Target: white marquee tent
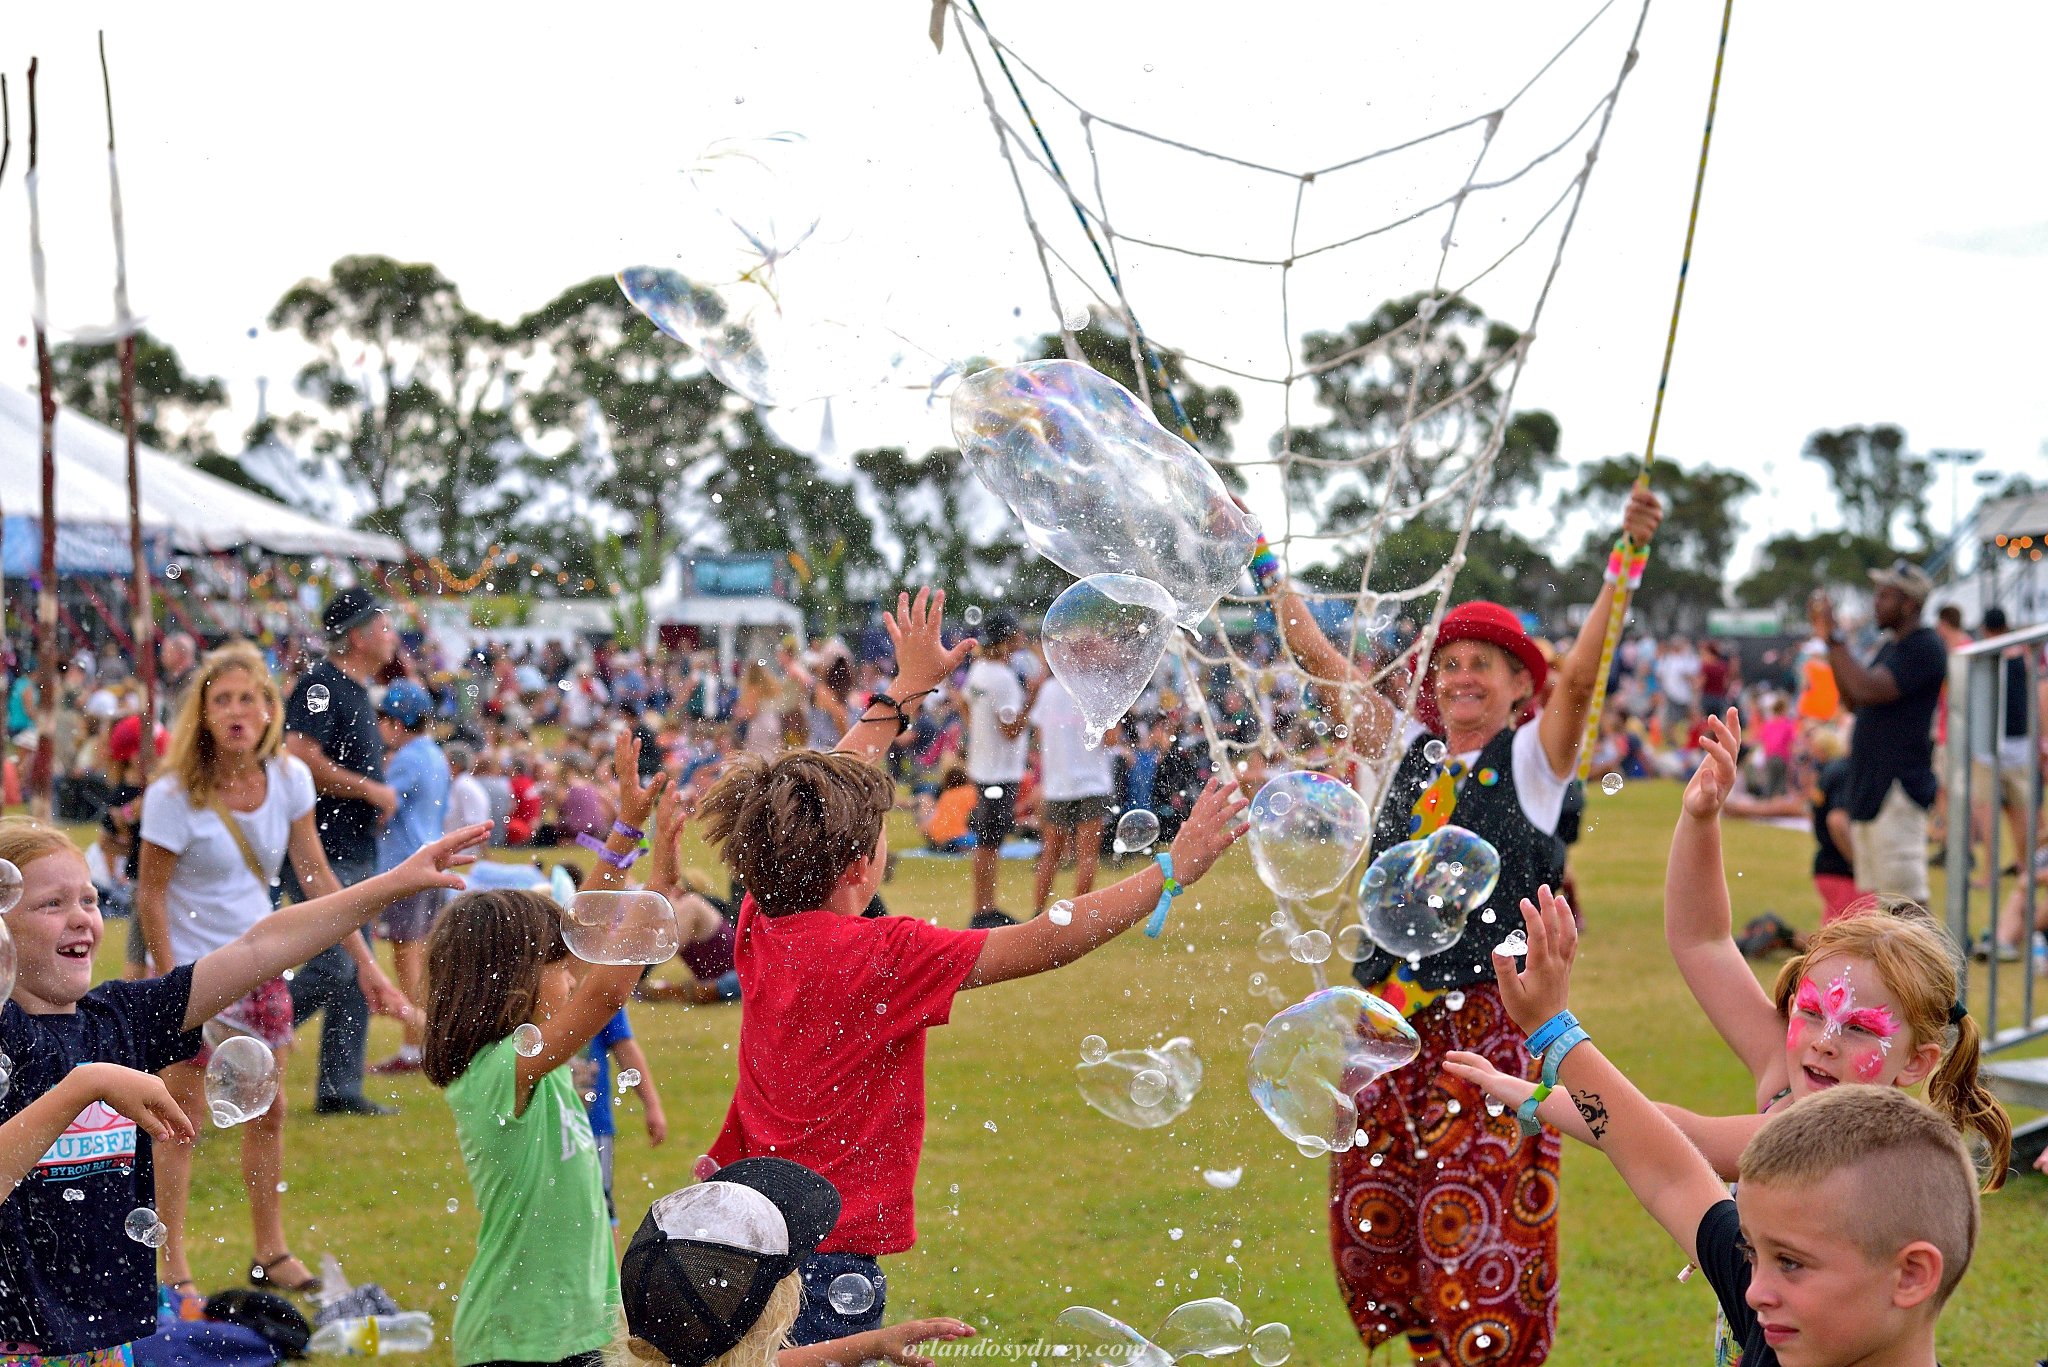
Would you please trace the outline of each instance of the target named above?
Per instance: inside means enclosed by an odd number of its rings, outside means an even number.
[[[399,562],[406,558],[403,546],[391,537],[332,526],[208,474],[162,452],[142,445],[137,451],[143,530],[152,541],[167,538],[172,552],[203,553],[250,546],[278,554]],[[86,543],[102,540],[104,529],[119,529],[120,573],[126,570],[127,491],[125,441],[119,433],[74,410],[59,409],[55,425],[59,535],[84,549]],[[26,572],[20,542],[31,539],[41,509],[39,401],[34,394],[0,384],[0,506],[7,516],[6,564],[16,573]]]

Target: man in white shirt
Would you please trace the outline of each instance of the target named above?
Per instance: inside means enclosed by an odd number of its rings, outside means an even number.
[[[1700,659],[1688,641],[1681,637],[1666,642],[1659,653],[1655,667],[1658,684],[1666,706],[1665,721],[1667,736],[1676,731],[1682,740],[1681,729],[1696,715],[1700,674]]]
[[[1111,804],[1113,773],[1111,755],[1100,734],[1092,734],[1082,710],[1063,683],[1055,677],[1043,683],[1027,719],[1039,734],[1042,785],[1041,830],[1043,843],[1036,871],[1033,916],[1043,911],[1070,839],[1075,853],[1075,898],[1093,890],[1103,826]]]
[[[444,813],[444,830],[452,831],[493,819],[491,799],[484,785],[475,773],[475,756],[470,746],[451,741],[443,750],[451,772],[451,783]]]
[[[1016,919],[996,907],[996,878],[1002,841],[1015,826],[1017,794],[1027,763],[1029,711],[1045,676],[1043,670],[1028,692],[1010,661],[1027,643],[1014,614],[1000,609],[988,613],[983,624],[981,647],[967,674],[964,691],[968,714],[966,764],[968,776],[981,792],[968,826],[977,841],[972,858],[973,888],[972,928],[987,928],[1014,924]]]

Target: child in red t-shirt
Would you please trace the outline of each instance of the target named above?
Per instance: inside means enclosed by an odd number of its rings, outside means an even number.
[[[1210,784],[1159,865],[1075,901],[1066,925],[1045,917],[993,930],[953,930],[910,918],[866,915],[888,858],[885,818],[893,806],[893,783],[874,763],[901,731],[903,711],[965,661],[973,642],[947,649],[939,635],[944,594],[924,590],[884,619],[897,652],[898,676],[887,692],[875,695],[835,752],[738,757],[700,804],[706,835],[749,890],[740,910],[734,952],[743,1005],[735,1096],[707,1160],[715,1166],[767,1154],[794,1160],[827,1177],[843,1195],[841,1218],[801,1269],[805,1301],[791,1340],[800,1346],[871,1330],[882,1322],[886,1285],[876,1260],[914,1244],[913,1189],[923,1139],[925,1033],[947,1021],[957,992],[1050,970],[1076,960],[1147,917],[1163,896],[1197,881],[1242,833],[1245,799],[1235,786]],[[851,1273],[873,1287],[873,1303],[850,1315],[833,1309],[827,1287]]]

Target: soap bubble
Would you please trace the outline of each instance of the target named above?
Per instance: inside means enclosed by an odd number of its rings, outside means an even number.
[[[1116,1050],[1093,1062],[1085,1062],[1076,1069],[1077,1081],[1085,1101],[1104,1115],[1135,1128],[1154,1128],[1171,1122],[1186,1111],[1201,1086],[1203,1069],[1189,1039],[1177,1037],[1156,1048]],[[1151,1096],[1161,1077],[1167,1083],[1164,1091],[1148,1103],[1137,1098]],[[1157,1074],[1153,1079],[1140,1076],[1147,1073]]]
[[[124,1221],[124,1231],[128,1238],[152,1248],[160,1248],[167,1242],[168,1230],[161,1222],[153,1209],[143,1206],[132,1209]]]
[[[460,1208],[459,1198],[451,1197],[445,1203],[445,1209],[448,1214],[452,1215],[457,1213]]]
[[[10,998],[17,975],[17,954],[12,934],[4,920],[0,920],[0,1005]],[[0,903],[7,900],[6,890],[0,886]]]
[[[1205,1169],[1202,1173],[1203,1180],[1210,1187],[1219,1190],[1230,1190],[1235,1188],[1241,1180],[1243,1173],[1242,1165],[1228,1169]]]
[[[212,1121],[217,1128],[227,1128],[250,1121],[268,1112],[277,1095],[280,1074],[274,1054],[261,1039],[239,1033],[215,1045],[204,1075],[204,1088]]]
[[[1296,961],[1307,964],[1319,964],[1327,961],[1331,954],[1332,942],[1328,934],[1320,930],[1311,929],[1293,938],[1289,945],[1290,954]]]
[[[1241,1039],[1247,1047],[1255,1047],[1263,1035],[1264,1026],[1257,1022],[1248,1022],[1241,1030]]]
[[[521,1057],[537,1057],[544,1047],[542,1034],[539,1027],[529,1022],[517,1026],[512,1033],[515,1052]]]
[[[1147,1069],[1137,1073],[1131,1080],[1130,1094],[1133,1104],[1148,1109],[1157,1105],[1167,1097],[1172,1089],[1172,1083],[1164,1071],[1156,1069]]]
[[[1074,1306],[1062,1311],[1055,1322],[1073,1342],[1062,1346],[1073,1348],[1073,1353],[1065,1360],[1083,1364],[1126,1367],[1173,1367],[1175,1358],[1139,1332],[1111,1316],[1087,1306]]]
[[[1084,1037],[1080,1044],[1080,1056],[1083,1064],[1096,1064],[1102,1062],[1108,1055],[1107,1041],[1100,1035],[1091,1034]]]
[[[1249,1341],[1249,1324],[1239,1306],[1217,1296],[1187,1303],[1173,1309],[1153,1336],[1154,1343],[1174,1360],[1183,1361],[1192,1357],[1222,1357],[1241,1351]]]
[[[1290,944],[1294,932],[1282,926],[1268,926],[1263,930],[1255,943],[1255,952],[1262,961],[1273,963],[1285,962],[1290,956]]]
[[[1083,714],[1088,730],[1085,742],[1090,749],[1100,744],[1102,732],[1121,718],[1149,685],[1172,635],[1177,605],[1159,584],[1133,575],[1104,573],[1087,576],[1063,591],[1048,610],[1040,632],[1047,662]]]
[[[999,785],[989,785],[983,789],[983,795],[991,800],[1000,800],[1003,795],[1003,787]]]
[[[23,888],[23,877],[18,867],[9,861],[0,858],[0,915],[10,910],[19,902]]]
[[[1142,576],[1160,586],[1177,603],[1176,619],[1192,626],[1235,586],[1251,558],[1257,533],[1206,460],[1190,446],[1165,430],[1129,391],[1084,363],[1044,360],[980,371],[962,381],[952,397],[952,425],[957,444],[984,483],[1017,514],[1033,549],[1079,578],[1104,573]]]
[[[1046,914],[1053,925],[1063,927],[1071,924],[1074,914],[1074,904],[1071,900],[1062,899],[1053,903]]]
[[[1271,778],[1259,791],[1249,808],[1249,839],[1257,874],[1272,891],[1283,898],[1304,899],[1320,896],[1337,888],[1366,849],[1370,833],[1370,811],[1364,799],[1342,781],[1314,771],[1294,771]],[[1287,801],[1276,807],[1275,800],[1284,797]]]
[[[744,246],[736,253],[737,261],[756,277],[814,239],[826,219],[826,206],[834,199],[827,183],[828,160],[800,133],[780,131],[765,136],[720,139],[707,145],[685,172],[690,186],[706,208],[736,231]]]
[[[316,683],[309,686],[306,691],[305,700],[309,712],[316,714],[323,713],[328,710],[331,700],[329,689],[325,685]]]
[[[1465,992],[1458,990],[1453,990],[1445,994],[1442,1000],[1446,1008],[1454,1012],[1462,1010],[1466,1000]]]
[[[63,1199],[68,1202],[82,1202],[86,1198],[82,1189],[77,1187],[66,1187],[63,1191]]]
[[[848,1272],[835,1277],[828,1286],[827,1299],[832,1309],[840,1315],[849,1317],[863,1315],[871,1309],[876,1299],[874,1286],[868,1278],[858,1273]]]
[[[1345,962],[1354,963],[1362,962],[1370,956],[1372,947],[1362,924],[1352,923],[1343,927],[1334,939],[1333,945],[1336,955]]]
[[[0,1100],[4,1100],[11,1089],[12,1067],[12,1061],[5,1053],[0,1053]]]
[[[1061,321],[1064,329],[1071,332],[1078,332],[1087,328],[1091,319],[1091,313],[1087,304],[1076,304],[1062,308]]]
[[[1624,786],[1624,778],[1619,772],[1609,772],[1601,778],[1600,785],[1604,793],[1611,796],[1620,793]]]
[[[1263,1112],[1285,1136],[1298,1143],[1311,1140],[1330,1150],[1349,1150],[1358,1135],[1357,1093],[1384,1075],[1411,1062],[1421,1049],[1418,1035],[1397,1010],[1378,997],[1349,986],[1323,989],[1272,1017],[1248,1064],[1251,1094]]]
[[[1291,1330],[1284,1323],[1270,1322],[1255,1329],[1249,1339],[1250,1357],[1260,1367],[1279,1367],[1290,1359],[1292,1350]]]
[[[979,626],[983,619],[983,610],[977,605],[969,605],[964,610],[962,615],[964,623],[969,627]]]
[[[1144,808],[1135,808],[1125,812],[1119,820],[1115,829],[1113,848],[1118,853],[1140,852],[1149,848],[1159,839],[1160,823],[1156,813]]]
[[[1447,745],[1443,740],[1432,737],[1423,745],[1423,757],[1425,761],[1433,765],[1441,765],[1447,757],[1448,753]]]
[[[637,1087],[642,1080],[642,1076],[639,1070],[628,1068],[619,1073],[617,1079],[618,1087],[622,1090]]]
[[[566,912],[562,932],[565,943],[576,957],[590,963],[609,965],[662,963],[675,956],[680,944],[680,933],[673,908],[662,894],[642,889],[633,891],[590,891],[577,893]]]
[[[1450,948],[1462,937],[1469,914],[1485,904],[1499,880],[1500,856],[1488,842],[1463,827],[1447,824],[1423,839],[1404,842],[1385,850],[1370,866],[1360,883],[1359,898],[1362,921],[1373,942],[1397,957],[1429,956]]]
[[[1526,955],[1528,951],[1527,940],[1522,929],[1516,928],[1496,946],[1494,953],[1511,957],[1521,957]]]

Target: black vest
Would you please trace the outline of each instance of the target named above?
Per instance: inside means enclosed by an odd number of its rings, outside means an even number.
[[[1513,727],[1504,728],[1482,749],[1472,769],[1462,780],[1450,823],[1470,830],[1492,844],[1501,859],[1501,873],[1489,903],[1471,912],[1464,935],[1454,946],[1422,960],[1414,974],[1422,987],[1441,990],[1494,982],[1491,948],[1524,925],[1519,903],[1526,897],[1534,902],[1539,886],[1561,887],[1567,847],[1561,838],[1535,830],[1521,810],[1512,771]],[[1439,767],[1424,758],[1422,751],[1432,737],[1418,736],[1398,765],[1373,833],[1372,858],[1408,839],[1413,806],[1436,776]],[[1353,967],[1356,980],[1367,989],[1383,981],[1400,961],[1375,946],[1370,956]],[[1485,910],[1495,913],[1491,923],[1482,919]]]

